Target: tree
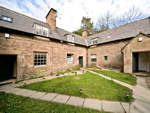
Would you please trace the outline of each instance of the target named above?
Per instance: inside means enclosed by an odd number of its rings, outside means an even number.
[[[142,11],[139,7],[132,6],[130,9],[121,15],[116,16],[112,13],[109,11],[108,11],[103,15],[100,16],[97,22],[97,27],[99,30],[99,32],[105,31],[105,30],[116,27],[124,25],[138,20],[142,19],[143,15],[144,15]]]
[[[113,23],[114,27],[116,27],[127,24],[132,22],[137,21],[141,19],[142,19],[142,18],[144,14],[142,10],[141,11],[139,7],[135,7],[134,4],[128,11],[123,14],[118,16],[118,17],[115,18]]]
[[[91,22],[91,18],[86,17],[88,18],[84,17],[83,17],[81,21],[81,29],[85,29],[89,32],[91,32],[93,28],[93,22]]]
[[[97,22],[97,26],[99,30],[99,32],[101,32],[105,30],[109,29],[113,21],[113,14],[109,11],[107,11],[106,14],[100,16]]]
[[[91,18],[87,18],[89,17],[85,18],[87,17],[83,17],[81,21],[81,28],[75,31],[72,32],[78,35],[82,36],[82,31],[86,29],[88,33],[86,34],[89,36],[96,32],[95,30],[97,29],[93,28],[93,22],[91,22]]]

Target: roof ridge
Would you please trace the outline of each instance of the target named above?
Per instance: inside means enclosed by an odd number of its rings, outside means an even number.
[[[107,31],[120,28],[121,27],[123,27],[127,25],[132,24],[136,22],[137,22],[150,18],[150,17],[145,17],[147,18],[144,18],[140,20],[135,21],[130,23],[127,23],[127,24],[116,27],[109,29],[106,30],[92,35],[88,36],[87,38],[91,37],[95,35],[100,34]]]
[[[56,27],[67,32],[71,33],[80,37],[84,39],[86,39],[81,36],[71,32],[58,27]]]
[[[34,18],[21,13],[15,11],[2,6],[0,6],[1,7],[5,9],[18,14],[29,18],[32,19],[45,23],[47,22],[45,22]]]

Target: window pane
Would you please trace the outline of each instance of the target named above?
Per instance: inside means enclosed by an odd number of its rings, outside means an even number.
[[[67,64],[73,64],[73,55],[69,54],[67,56]]]
[[[47,58],[46,53],[36,53],[38,52],[34,53],[34,66],[39,66],[46,65],[46,61],[47,60],[46,56]]]

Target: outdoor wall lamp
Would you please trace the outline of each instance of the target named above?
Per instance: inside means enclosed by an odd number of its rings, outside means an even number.
[[[84,73],[84,70],[82,70],[82,73]]]
[[[126,97],[129,97],[130,93],[129,95],[129,92],[126,92]]]
[[[26,86],[26,83],[24,83],[24,86]]]
[[[81,88],[80,91],[80,95],[81,95],[83,90]]]
[[[53,86],[53,92],[55,92],[55,86]]]
[[[75,71],[75,74],[77,74],[77,71]]]

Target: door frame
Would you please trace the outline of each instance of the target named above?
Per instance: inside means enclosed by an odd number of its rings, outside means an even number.
[[[83,68],[83,56],[79,56],[79,66],[80,64],[80,57],[82,59],[81,68]]]

